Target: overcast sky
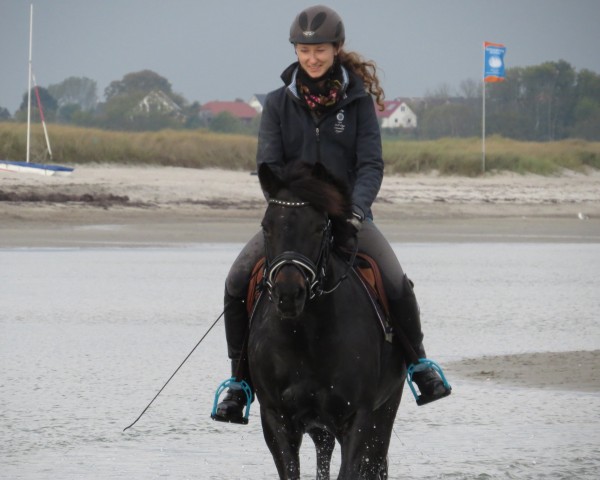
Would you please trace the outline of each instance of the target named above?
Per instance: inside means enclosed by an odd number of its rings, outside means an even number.
[[[280,86],[279,73],[296,58],[288,41],[289,25],[300,10],[315,3],[285,0],[39,0],[34,2],[33,70],[40,87],[58,83],[71,76],[88,77],[96,81],[101,101],[107,84],[131,72],[150,69],[168,79],[174,90],[190,101],[249,99],[256,93],[265,93]],[[387,98],[422,96],[445,85],[456,91],[463,79],[481,80],[483,66],[482,42],[488,41],[506,44],[506,67],[537,65],[545,61],[566,60],[578,70],[586,68],[600,74],[600,0],[332,0],[325,3],[342,15],[346,28],[346,47],[378,62]],[[15,112],[27,88],[29,0],[0,0],[0,106]]]

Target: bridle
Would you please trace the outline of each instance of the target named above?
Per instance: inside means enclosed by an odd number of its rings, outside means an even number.
[[[330,217],[325,213],[326,221],[322,231],[321,242],[316,262],[298,252],[292,251],[285,251],[271,259],[268,250],[268,243],[265,238],[265,251],[266,255],[265,268],[265,283],[270,295],[275,284],[275,279],[282,268],[289,265],[293,266],[299,270],[303,277],[309,294],[307,298],[311,300],[316,297],[334,292],[345,279],[355,259],[357,247],[353,252],[346,271],[330,290],[325,290],[324,285],[327,267],[333,243],[332,225]],[[295,202],[276,199],[269,199],[267,204],[281,206],[289,208],[302,208],[310,205],[310,202]]]
[[[326,221],[322,231],[321,242],[316,262],[296,251],[285,251],[271,259],[268,250],[268,243],[265,238],[265,251],[266,255],[265,270],[266,285],[270,293],[275,285],[275,279],[282,268],[289,265],[293,266],[299,270],[304,279],[311,299],[324,293],[322,286],[324,280],[331,247],[333,240],[331,225],[331,221],[326,214]],[[267,204],[282,206],[288,208],[302,208],[310,205],[310,202],[294,202],[275,199],[269,199]]]

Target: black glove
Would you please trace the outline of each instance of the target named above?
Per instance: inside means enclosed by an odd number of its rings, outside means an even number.
[[[352,214],[346,221],[351,224],[357,234],[361,230],[362,226],[362,223],[364,219],[364,214],[362,210],[359,206],[354,205],[352,208]]]

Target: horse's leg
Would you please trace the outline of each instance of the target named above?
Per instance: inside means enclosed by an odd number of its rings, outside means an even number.
[[[335,438],[333,434],[323,429],[316,429],[309,430],[308,433],[315,444],[317,457],[317,471],[316,480],[330,480],[330,465],[331,459],[335,445]]]
[[[342,462],[338,479],[351,480],[379,480],[387,478],[387,456],[394,420],[400,401],[400,397],[390,399],[374,412],[358,412],[350,424],[341,442]]]
[[[300,480],[300,471],[299,452],[302,441],[302,432],[294,428],[280,413],[261,407],[261,419],[264,438],[273,457],[279,476],[281,480]]]
[[[378,475],[377,480],[388,480],[388,458],[387,456],[382,464]]]

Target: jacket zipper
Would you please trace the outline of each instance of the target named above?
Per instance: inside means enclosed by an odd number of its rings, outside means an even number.
[[[321,159],[320,142],[320,130],[318,126],[317,126],[315,130],[316,136],[317,156],[317,163],[321,163]]]

